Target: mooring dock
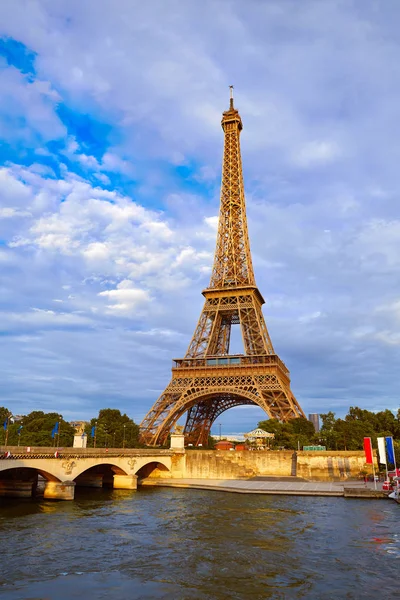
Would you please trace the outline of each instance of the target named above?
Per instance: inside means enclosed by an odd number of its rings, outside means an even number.
[[[383,492],[379,483],[375,491],[374,484],[357,481],[339,482],[315,482],[303,480],[299,478],[275,478],[269,477],[244,480],[194,479],[173,479],[151,478],[142,480],[141,484],[146,486],[174,487],[212,490],[236,493],[282,495],[311,496],[327,496],[353,498],[359,498],[382,499],[387,498],[387,493]]]

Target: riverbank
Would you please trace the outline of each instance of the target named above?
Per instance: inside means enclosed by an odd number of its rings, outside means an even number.
[[[233,493],[250,494],[288,495],[301,496],[327,496],[353,498],[363,498],[382,499],[387,498],[387,494],[383,492],[379,483],[376,491],[373,484],[358,481],[338,482],[313,482],[294,477],[292,481],[286,478],[269,478],[265,480],[259,479],[237,480],[203,479],[173,479],[149,478],[141,480],[141,485],[146,486],[167,487],[188,488],[229,492]]]

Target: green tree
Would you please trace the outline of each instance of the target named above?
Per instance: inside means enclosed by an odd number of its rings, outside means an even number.
[[[9,410],[8,409],[4,407],[0,407],[0,423],[2,427],[3,425],[3,424],[8,415],[11,414]]]
[[[378,431],[382,431],[391,432],[387,434],[392,436],[396,435],[397,431],[397,426],[396,419],[394,415],[390,410],[386,409],[386,410],[375,413],[375,429]]]
[[[315,437],[315,429],[313,423],[307,419],[303,417],[292,419],[291,423],[293,430],[294,434],[298,434],[306,437],[311,440]]]
[[[322,425],[319,434],[320,439],[327,449],[332,450],[337,450],[337,446],[338,436],[335,427],[336,422],[335,413],[331,411],[327,413],[320,414]]]
[[[97,418],[93,418],[90,423],[86,428],[86,432],[89,437],[89,445],[93,445],[93,439],[91,435],[92,426],[96,426],[96,447],[112,447],[117,448],[124,447],[128,448],[139,447],[139,426],[125,414],[123,414],[117,409],[106,408],[100,410]]]
[[[0,407],[0,429],[1,427],[0,443],[4,444],[5,442],[6,433],[4,429],[4,423],[11,413],[8,409],[4,407]]]
[[[208,437],[208,441],[207,448],[210,449],[214,449],[217,441],[214,436],[209,435]]]
[[[338,419],[335,424],[335,432],[337,436],[337,450],[361,450],[363,447],[363,441],[364,437],[373,437],[374,432],[371,424],[367,421],[350,419],[351,420],[343,419]]]
[[[27,415],[20,421],[16,422],[9,427],[9,432],[8,445],[17,445],[19,440],[21,445],[28,446],[44,446],[51,447],[56,445],[59,447],[71,447],[73,443],[74,428],[67,422],[63,418],[61,414],[53,412],[51,413],[45,413],[42,411],[33,411]],[[52,439],[51,433],[57,421],[59,424],[59,434]],[[21,426],[20,435],[18,437],[18,430]]]
[[[312,423],[303,417],[290,420],[289,422],[283,423],[276,419],[269,419],[258,423],[258,427],[270,433],[274,433],[275,437],[271,444],[271,448],[283,448],[296,450],[300,445],[301,449],[303,446],[315,443],[316,439],[314,427]]]

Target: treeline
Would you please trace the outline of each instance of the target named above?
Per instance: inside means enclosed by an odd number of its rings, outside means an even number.
[[[343,418],[335,418],[335,413],[331,411],[326,413],[320,414],[321,428],[319,432],[315,432],[313,424],[305,418],[294,419],[286,423],[282,423],[275,419],[271,419],[259,422],[258,427],[275,434],[275,438],[270,447],[275,448],[297,449],[307,445],[323,445],[329,450],[363,450],[363,437],[371,437],[373,446],[377,448],[377,437],[393,436],[396,454],[400,460],[400,408],[395,416],[391,410],[380,411],[376,413],[356,407],[350,407],[348,414]]]
[[[42,411],[34,411],[14,422],[10,411],[4,407],[0,407],[0,425],[1,429],[0,444],[4,445],[7,436],[7,446],[43,446],[72,447],[74,436],[77,432],[69,422],[65,421],[62,415],[56,412],[46,413]],[[93,447],[95,442],[97,447],[109,447],[118,448],[123,446],[127,448],[140,447],[139,440],[139,426],[125,414],[121,414],[119,410],[107,408],[100,410],[97,418],[92,418],[90,422],[85,425],[84,431],[87,435],[87,447]],[[56,422],[59,424],[55,433]],[[3,426],[8,422],[8,428]]]

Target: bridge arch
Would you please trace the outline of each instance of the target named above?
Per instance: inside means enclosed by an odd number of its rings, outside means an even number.
[[[78,464],[77,468],[75,465],[71,465],[72,469],[71,471],[73,480],[83,475],[90,473],[94,473],[104,471],[105,469],[110,470],[115,474],[122,475],[128,475],[128,469],[123,469],[120,465],[116,464],[118,462],[111,459],[102,461],[95,464]],[[82,463],[85,461],[79,461]]]
[[[18,473],[29,472],[40,475],[48,481],[59,482],[63,479],[60,474],[57,461],[51,461],[44,459],[25,460],[21,458],[22,459],[12,460],[11,465],[8,459],[0,460],[0,479],[5,478],[10,478],[10,471],[15,471],[11,477],[16,477]],[[2,474],[9,473],[4,477]]]
[[[147,463],[143,465],[137,470],[136,474],[139,481],[145,478],[149,478],[168,477],[168,474],[170,474],[170,469],[162,462],[153,460],[153,461]]]
[[[11,479],[27,480],[34,479],[35,476],[40,475],[48,481],[59,482],[61,481],[56,475],[45,469],[32,466],[32,467],[13,465],[14,466],[7,467],[0,470],[0,480],[13,480]]]

